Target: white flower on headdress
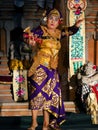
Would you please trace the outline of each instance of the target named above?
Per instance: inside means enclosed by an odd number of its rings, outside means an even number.
[[[42,19],[46,22],[47,21],[47,17],[45,17]]]

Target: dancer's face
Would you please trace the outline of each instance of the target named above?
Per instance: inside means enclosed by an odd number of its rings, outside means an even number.
[[[47,20],[47,26],[49,29],[53,29],[53,30],[57,28],[59,24],[59,17],[54,15],[50,15]]]

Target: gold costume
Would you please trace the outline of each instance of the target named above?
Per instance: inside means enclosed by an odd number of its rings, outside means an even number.
[[[37,54],[34,58],[34,62],[30,69],[28,73],[28,76],[32,76],[30,75],[34,74],[35,71],[39,64],[43,65],[50,69],[53,68],[51,69],[56,69],[58,64],[58,53],[61,47],[60,42],[60,38],[61,34],[60,30],[56,29],[55,32],[56,33],[53,33],[49,32],[47,28],[43,26],[41,26],[41,28],[43,32],[42,40],[42,44],[40,44],[39,50]]]

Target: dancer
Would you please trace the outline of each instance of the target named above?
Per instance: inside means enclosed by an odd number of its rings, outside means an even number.
[[[58,54],[61,47],[60,40],[61,38],[75,34],[78,30],[80,25],[83,20],[84,19],[81,19],[77,20],[75,24],[71,27],[68,27],[67,30],[64,26],[62,30],[59,30],[58,27],[62,21],[62,16],[60,12],[56,9],[52,9],[46,13],[46,24],[45,26],[41,25],[37,28],[32,30],[29,34],[26,33],[28,29],[24,30],[25,34],[24,33],[24,37],[28,37],[29,41],[29,44],[33,46],[38,46],[38,49],[36,55],[35,54],[33,65],[32,63],[31,67],[28,72],[28,76],[30,77],[30,81],[32,89],[30,96],[30,104],[32,115],[32,123],[30,128],[27,129],[30,130],[35,130],[38,125],[37,120],[37,116],[39,109],[42,109],[43,111],[44,120],[43,122],[43,126],[42,130],[49,130],[51,129],[56,130],[60,130],[60,126],[66,119],[64,105],[62,99],[60,84],[59,80],[59,76],[57,68],[58,64]]]

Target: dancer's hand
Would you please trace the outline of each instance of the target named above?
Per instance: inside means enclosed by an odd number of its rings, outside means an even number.
[[[27,43],[33,46],[35,46],[36,43],[35,40],[36,35],[35,37],[34,35],[31,31],[30,27],[26,27],[28,28],[25,28],[23,32],[24,32],[24,36],[23,34],[25,40],[26,39],[27,39]]]
[[[32,32],[31,34],[30,32],[29,37],[29,44],[33,46],[37,45],[36,44],[35,37]]]
[[[79,18],[78,16],[78,20],[77,18],[75,25],[78,27],[80,27],[81,24],[84,20],[83,16],[81,14]]]

